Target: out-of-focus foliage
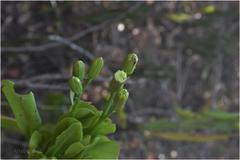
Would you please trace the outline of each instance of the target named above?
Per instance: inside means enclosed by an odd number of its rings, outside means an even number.
[[[197,113],[194,113],[188,110],[185,110],[181,108],[176,108],[176,112],[179,118],[174,120],[165,119],[161,119],[146,123],[144,127],[145,132],[148,133],[147,136],[159,137],[165,139],[171,140],[186,141],[192,141],[201,142],[208,141],[227,140],[231,136],[237,134],[239,127],[239,113],[231,113],[220,111],[205,111]],[[198,134],[199,130],[201,132],[207,131],[211,131],[211,135]],[[217,134],[222,133],[222,136]]]
[[[170,14],[169,17],[170,19],[176,22],[181,23],[189,21],[191,19],[191,15],[186,13],[176,13],[178,14],[174,13],[176,14]]]
[[[211,142],[216,141],[227,140],[229,137],[229,135],[209,135],[199,134],[191,133],[173,132],[151,132],[146,136],[156,137],[162,139],[176,141],[182,141],[199,142]]]
[[[188,21],[194,20],[194,18],[198,20],[199,19],[203,16],[205,15],[203,14],[212,14],[216,12],[217,11],[215,6],[211,5],[207,5],[209,6],[206,6],[199,10],[201,11],[199,12],[189,14],[191,13],[175,13],[169,14],[169,19],[171,19],[171,20],[176,22],[179,23],[190,22]]]

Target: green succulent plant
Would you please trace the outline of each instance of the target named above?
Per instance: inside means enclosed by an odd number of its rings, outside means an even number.
[[[1,126],[4,128],[11,129],[24,135],[29,140],[28,153],[28,158],[35,159],[49,158],[60,159],[117,159],[119,154],[120,148],[118,143],[108,138],[107,135],[116,131],[116,126],[109,117],[115,112],[119,114],[123,114],[123,109],[128,97],[129,93],[124,87],[124,83],[127,79],[127,76],[131,74],[135,68],[137,63],[137,58],[136,54],[129,54],[124,64],[124,71],[117,71],[114,75],[110,87],[110,95],[104,106],[102,111],[100,111],[93,105],[89,102],[84,101],[80,98],[86,88],[100,73],[103,67],[104,63],[102,58],[97,58],[90,67],[89,71],[85,75],[85,64],[81,61],[74,62],[72,76],[69,81],[70,95],[71,105],[68,111],[61,116],[56,124],[52,127],[46,124],[43,124],[36,105],[34,94],[31,92],[25,95],[17,94],[14,89],[14,83],[8,80],[2,80],[2,90],[14,114],[15,118],[1,116]],[[134,59],[134,63],[132,63],[132,59]]]

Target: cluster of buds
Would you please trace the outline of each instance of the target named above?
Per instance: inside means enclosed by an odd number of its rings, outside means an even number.
[[[138,58],[136,54],[129,54],[126,58],[123,65],[123,70],[118,70],[118,71],[114,73],[113,78],[110,84],[110,87],[111,91],[109,99],[105,107],[102,115],[103,119],[111,115],[112,113],[117,112],[120,123],[124,127],[126,122],[125,121],[125,116],[124,107],[129,95],[128,91],[124,88],[124,84],[129,76],[133,73],[136,67],[138,60]]]
[[[71,99],[72,103],[73,103],[75,97],[79,97],[83,94],[84,90],[89,83],[99,75],[103,67],[104,63],[103,59],[100,57],[96,59],[95,60],[91,66],[86,77],[85,76],[85,66],[84,62],[80,60],[74,63],[73,67],[72,76],[69,81],[69,86],[71,90],[71,95],[73,95]]]
[[[95,123],[93,127],[94,127],[100,123],[115,112],[117,112],[120,118],[125,116],[123,109],[128,98],[129,92],[124,88],[124,84],[129,76],[133,73],[136,67],[138,60],[138,59],[137,55],[133,53],[134,54],[128,54],[124,62],[122,70],[119,70],[114,73],[112,80],[110,83],[110,95],[103,109],[103,112],[99,120],[100,121]],[[85,64],[80,60],[74,63],[73,68],[72,76],[69,81],[69,84],[71,91],[70,97],[73,104],[75,99],[80,97],[83,94],[84,90],[89,83],[99,75],[104,65],[104,60],[100,57],[99,56],[92,64],[87,74],[87,76],[85,76]]]

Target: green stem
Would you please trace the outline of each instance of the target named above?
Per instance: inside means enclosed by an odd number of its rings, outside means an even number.
[[[110,96],[108,101],[107,102],[104,107],[103,112],[98,120],[92,124],[92,125],[87,131],[88,133],[89,131],[89,133],[94,131],[94,127],[95,128],[111,114],[111,113],[108,112],[111,110],[112,104],[116,94],[116,92],[113,92]]]
[[[85,81],[84,79],[83,86],[83,94],[85,91],[86,87],[90,84],[92,80],[90,79],[86,79]]]

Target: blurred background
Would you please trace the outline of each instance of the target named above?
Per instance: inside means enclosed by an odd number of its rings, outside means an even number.
[[[239,158],[239,91],[239,1],[213,2],[187,2],[163,2],[155,2],[150,0],[139,2],[103,2],[99,1],[85,2],[61,2],[52,0],[43,2],[8,2],[1,1],[1,79],[12,79],[16,84],[18,93],[23,93],[33,90],[43,121],[55,123],[57,119],[69,106],[67,81],[71,73],[71,66],[74,61],[81,59],[89,65],[94,57],[103,56],[106,65],[100,77],[88,89],[83,98],[100,107],[108,92],[108,85],[110,74],[120,68],[127,53],[136,52],[139,58],[139,63],[135,72],[127,82],[126,86],[130,93],[130,97],[125,108],[126,114],[126,124],[115,115],[112,119],[119,124],[116,133],[110,136],[121,144],[120,158],[126,159],[131,158],[157,159],[172,158]],[[24,137],[2,128],[1,141],[1,158],[26,158],[27,152],[27,143]],[[3,115],[13,116],[5,98],[1,96],[1,111]]]

